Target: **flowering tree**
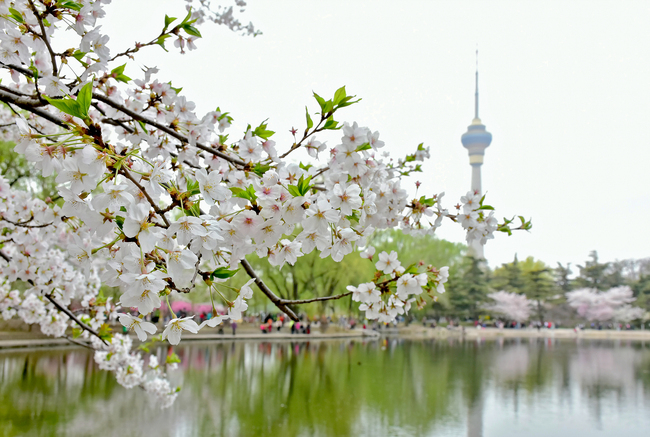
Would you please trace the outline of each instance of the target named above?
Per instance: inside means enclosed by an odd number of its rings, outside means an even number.
[[[527,299],[526,295],[507,292],[504,290],[488,294],[488,297],[494,301],[492,304],[486,306],[486,309],[493,312],[501,314],[507,318],[519,322],[523,322],[529,319],[532,307],[534,306],[534,302]]]
[[[56,175],[60,199],[43,201],[16,190],[0,179],[0,223],[2,228],[0,310],[5,319],[16,316],[54,336],[62,336],[96,350],[95,358],[101,367],[115,372],[120,383],[127,387],[140,386],[169,406],[177,396],[165,376],[166,364],[132,351],[132,337],[111,333],[109,322],[116,319],[145,343],[158,329],[143,318],[168,302],[170,293],[190,293],[202,281],[213,298],[223,301],[228,313],[198,325],[191,317],[171,319],[160,338],[178,345],[182,334],[215,327],[226,319],[239,320],[253,294],[253,284],[279,309],[295,320],[298,305],[352,295],[368,319],[389,321],[443,292],[449,270],[428,265],[402,266],[396,252],[376,254],[370,246],[362,254],[376,264],[375,276],[344,294],[301,300],[280,299],[247,262],[246,256],[254,252],[279,268],[313,251],[338,262],[357,247],[363,248],[374,230],[399,227],[406,232],[431,233],[446,219],[460,224],[467,232],[467,240],[485,243],[497,230],[509,233],[515,227],[509,219],[499,225],[490,206],[472,192],[462,197],[455,213],[441,206],[442,194],[409,198],[401,178],[420,170],[420,162],[429,157],[429,150],[420,144],[413,153],[395,162],[377,152],[385,145],[375,130],[337,121],[341,109],[359,102],[342,87],[329,99],[314,93],[316,111],[306,110],[304,131],[293,130],[295,142],[286,146],[276,144],[267,123],[248,127],[241,137],[229,139],[230,114],[217,109],[206,114],[196,114],[194,103],[149,68],[135,80],[126,75],[128,65],[143,48],[166,49],[169,38],[180,51],[196,49],[200,21],[211,20],[252,35],[257,31],[232,19],[232,9],[208,11],[209,2],[201,0],[181,19],[165,16],[158,36],[115,54],[109,46],[110,37],[102,33],[103,5],[110,0],[18,0],[0,2],[0,66],[6,77],[0,86],[1,115],[5,138],[17,142],[15,150],[35,165],[44,176]],[[242,268],[251,279],[238,290],[222,284]],[[324,154],[327,145],[315,138],[327,131],[341,131],[340,141]],[[77,37],[75,47],[57,47],[55,35],[64,31]],[[123,290],[118,303],[104,298],[100,291],[102,284]],[[293,151],[306,148],[313,162],[293,162]],[[529,229],[531,223],[522,219],[517,229]],[[138,313],[136,317],[123,310],[130,308]]]
[[[613,320],[621,322],[628,322],[643,317],[645,312],[643,309],[630,305],[637,299],[633,297],[633,292],[631,288],[627,286],[616,287],[602,293],[596,289],[588,288],[577,289],[566,294],[569,305],[576,310],[579,315],[590,321],[604,321]]]

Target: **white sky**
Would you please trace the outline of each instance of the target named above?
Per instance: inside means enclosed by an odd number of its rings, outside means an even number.
[[[597,250],[602,260],[648,257],[650,201],[650,127],[650,1],[408,1],[250,1],[242,21],[252,21],[264,34],[255,38],[238,36],[221,26],[203,25],[197,51],[182,55],[172,49],[168,55],[156,46],[142,51],[136,59],[140,64],[160,67],[160,80],[172,80],[204,112],[220,106],[236,119],[231,139],[249,123],[256,125],[267,117],[281,151],[291,145],[290,128],[304,129],[304,105],[316,112],[311,90],[329,98],[340,85],[364,100],[339,114],[339,121],[356,121],[378,131],[395,157],[412,152],[420,141],[431,147],[432,159],[425,164],[426,173],[417,175],[429,194],[445,191],[448,208],[470,187],[470,166],[460,138],[473,118],[475,48],[479,48],[480,92],[480,117],[494,137],[482,167],[484,192],[501,217],[520,214],[533,219],[533,230],[508,237],[500,233],[484,250],[491,266],[532,255],[554,266],[556,262],[584,263],[590,250]],[[111,53],[123,50],[134,41],[147,41],[161,30],[164,14],[184,17],[183,1],[114,1],[102,28],[111,36]],[[454,241],[465,241],[461,228],[450,223],[441,229],[438,236]],[[131,77],[140,76],[131,66],[124,72]],[[338,135],[325,138],[334,147]]]

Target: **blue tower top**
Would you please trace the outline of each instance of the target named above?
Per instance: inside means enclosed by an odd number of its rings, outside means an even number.
[[[492,134],[488,132],[479,117],[478,71],[478,59],[475,77],[475,111],[474,118],[466,133],[462,134],[461,141],[464,147],[467,148],[470,156],[475,155],[484,155],[484,149],[488,147],[492,140]],[[477,52],[477,59],[478,57],[478,50]]]

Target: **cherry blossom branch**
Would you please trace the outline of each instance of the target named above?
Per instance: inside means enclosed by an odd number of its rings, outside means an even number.
[[[311,131],[313,132],[308,133],[308,129],[304,131],[303,137],[298,143],[294,143],[290,149],[282,155],[281,154],[280,159],[284,159],[287,156],[292,152],[297,149],[302,145],[303,141],[314,134],[323,130],[320,126],[328,117],[332,115],[334,111],[330,111],[325,117],[322,113],[321,118],[316,127]]]
[[[135,119],[152,126],[174,137],[183,143],[188,144],[190,143],[189,139],[171,128],[149,119],[102,95],[97,93],[93,93],[93,98],[102,102],[126,114]],[[200,149],[219,157],[238,166],[245,167],[246,163],[239,159],[230,156],[220,151],[216,150],[196,141],[195,146]]]
[[[124,168],[120,169],[120,174],[124,175],[128,179],[141,191],[151,205],[154,210],[162,219],[168,228],[170,224],[163,211],[158,207],[154,201],[147,192],[145,188],[138,182],[134,179],[130,172]]]
[[[52,224],[52,223],[43,224],[39,225],[29,225],[28,223],[32,221],[35,218],[33,217],[28,220],[23,222],[14,222],[5,218],[0,218],[1,221],[4,221],[13,225],[21,227],[30,228],[42,228],[53,225]]]
[[[35,6],[32,0],[29,0],[30,7],[36,18],[38,22],[39,26],[41,30],[41,34],[34,32],[45,44],[49,52],[52,64],[53,75],[56,76],[58,75],[55,54],[51,46],[45,30],[42,18]]]
[[[108,345],[108,342],[103,338],[93,329],[80,320],[67,308],[63,306],[54,299],[51,294],[45,294],[44,296],[60,311],[64,313],[83,329],[87,331],[101,340],[104,344]]]
[[[254,281],[259,288],[269,299],[274,304],[282,311],[289,316],[292,320],[297,321],[299,320],[294,311],[276,295],[275,295],[255,272],[253,268],[250,264],[246,259],[242,259],[241,264],[246,272]]]
[[[0,91],[0,101],[9,104],[14,104],[20,108],[30,112],[59,126],[69,130],[70,128],[64,121],[44,110],[36,107],[45,105],[38,103],[31,99],[27,100],[23,98],[17,98],[1,90]]]

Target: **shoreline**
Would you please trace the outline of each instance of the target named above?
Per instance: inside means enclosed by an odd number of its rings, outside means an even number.
[[[182,343],[207,342],[260,341],[290,341],[299,342],[325,340],[339,340],[360,338],[377,339],[384,337],[396,337],[412,340],[459,338],[470,340],[491,340],[505,338],[524,338],[618,340],[650,341],[650,330],[621,331],[615,330],[594,330],[590,329],[577,331],[563,328],[538,330],[534,329],[509,329],[487,328],[477,329],[472,327],[464,329],[429,328],[418,326],[403,327],[376,331],[358,329],[342,332],[302,334],[278,333],[265,334],[257,333],[241,333],[236,335],[224,334],[209,334],[187,335],[183,337]],[[64,338],[12,338],[7,332],[0,339],[0,351],[23,349],[37,350],[40,348],[83,347]],[[138,343],[138,338],[132,335],[134,342]]]

